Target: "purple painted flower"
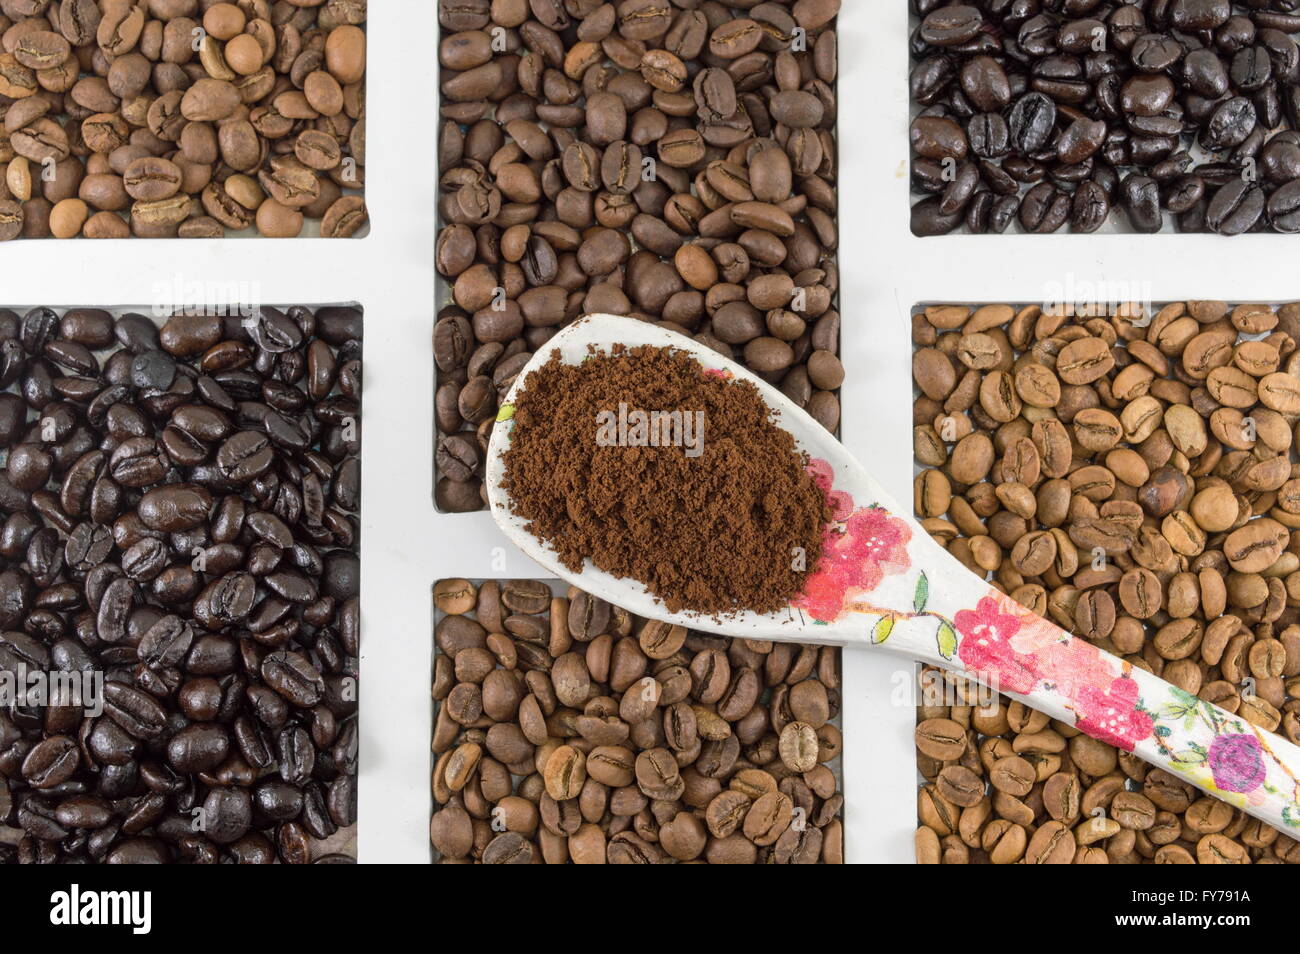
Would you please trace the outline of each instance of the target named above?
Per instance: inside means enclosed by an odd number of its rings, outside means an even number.
[[[1217,737],[1212,744],[1208,756],[1216,787],[1223,791],[1245,793],[1256,789],[1265,781],[1266,773],[1260,743],[1254,735],[1235,734]]]

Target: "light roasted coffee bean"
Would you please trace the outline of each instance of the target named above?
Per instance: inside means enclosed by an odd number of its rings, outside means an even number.
[[[1300,366],[1293,332],[1300,333],[1300,306],[1184,301],[1149,310],[1140,305],[1078,306],[1072,314],[1035,307],[938,305],[918,308],[913,323],[917,451],[916,510],[935,539],[1017,601],[1138,666],[1265,729],[1296,739],[1300,663],[1299,560],[1291,533],[1300,525],[1300,493],[1292,487],[1291,377]],[[916,745],[922,777],[918,857],[955,863],[1065,860],[1074,863],[1280,861],[1274,847],[1242,836],[1246,816],[1111,747],[1004,700],[989,710],[946,699],[919,707]],[[1011,403],[998,399],[1009,373],[1022,407],[1005,421]],[[980,779],[979,798],[970,797],[967,770]],[[993,361],[991,342],[1006,342],[1006,355]]]

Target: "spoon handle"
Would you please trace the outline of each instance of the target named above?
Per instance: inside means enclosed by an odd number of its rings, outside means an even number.
[[[1092,737],[1135,755],[1289,834],[1300,838],[1300,747],[1073,635],[1016,602],[968,569],[876,490],[872,506],[855,509],[850,496],[836,497],[828,475],[825,483],[838,519],[826,539],[822,562],[794,607],[813,622],[805,631],[814,636],[819,623],[832,624],[857,614],[859,628],[873,644],[970,677]]]

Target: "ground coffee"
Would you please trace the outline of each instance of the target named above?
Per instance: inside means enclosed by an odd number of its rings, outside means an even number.
[[[673,612],[689,610],[713,614],[780,611],[799,591],[819,560],[823,527],[831,517],[824,494],[807,472],[807,457],[798,451],[791,435],[771,422],[771,411],[753,385],[709,372],[684,352],[645,346],[594,355],[580,365],[563,365],[558,356],[532,374],[515,407],[512,445],[505,458],[504,487],[532,533],[556,547],[563,564],[576,572],[586,558],[616,576],[640,580]]]

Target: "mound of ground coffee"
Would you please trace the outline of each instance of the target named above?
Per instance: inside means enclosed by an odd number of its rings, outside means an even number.
[[[532,376],[516,403],[513,432],[502,484],[531,533],[555,546],[563,565],[577,572],[588,557],[595,566],[617,576],[639,580],[672,612],[691,610],[712,615],[782,610],[799,592],[819,561],[823,527],[831,519],[825,495],[807,472],[807,456],[798,451],[791,435],[771,422],[771,410],[753,385],[709,372],[684,352],[645,346],[594,354],[579,366],[562,364],[558,353]]]

